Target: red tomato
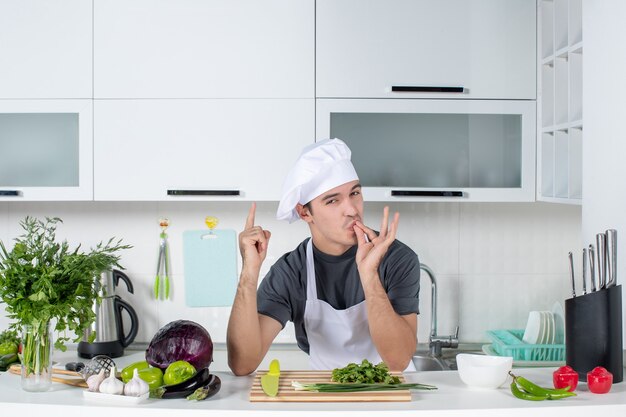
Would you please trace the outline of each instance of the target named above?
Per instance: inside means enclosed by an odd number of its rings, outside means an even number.
[[[589,389],[592,393],[601,394],[609,392],[611,388],[613,380],[613,375],[607,370],[603,367],[599,366],[590,371],[587,374],[587,384]]]
[[[562,388],[569,387],[568,391],[574,391],[576,388],[579,380],[578,373],[571,367],[566,365],[559,368],[553,372],[553,381],[554,387],[558,389]]]

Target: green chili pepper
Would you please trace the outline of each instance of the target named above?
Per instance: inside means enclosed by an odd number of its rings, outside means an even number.
[[[547,399],[547,396],[538,396],[530,394],[519,389],[519,388],[517,384],[514,379],[511,383],[510,388],[513,395],[517,398],[525,400],[536,401],[542,401]]]
[[[534,401],[549,400],[556,400],[577,395],[575,393],[568,391],[569,387],[558,389],[544,388],[534,383],[523,377],[515,375],[511,372],[508,373],[514,378],[511,384],[511,391],[515,397],[522,399]]]

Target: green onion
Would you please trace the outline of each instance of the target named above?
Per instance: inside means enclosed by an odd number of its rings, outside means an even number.
[[[409,390],[432,390],[437,389],[437,387],[430,385],[415,383],[386,384],[384,383],[325,383],[303,384],[297,381],[292,381],[292,385],[296,391],[327,392],[350,392],[373,391],[386,391]]]

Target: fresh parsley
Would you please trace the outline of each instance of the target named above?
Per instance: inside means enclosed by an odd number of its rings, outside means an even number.
[[[105,244],[100,243],[88,253],[80,252],[80,245],[71,251],[67,241],[58,244],[55,237],[57,224],[63,222],[59,217],[47,218],[43,221],[27,216],[20,224],[26,233],[15,239],[15,244],[10,252],[0,240],[0,299],[5,303],[8,317],[15,321],[9,326],[13,330],[22,331],[25,325],[39,327],[50,322],[56,323],[54,329],[59,333],[54,347],[65,352],[65,343],[72,340],[65,331],[70,329],[76,336],[73,342],[78,342],[82,337],[84,331],[95,321],[95,314],[92,308],[94,302],[100,302],[99,287],[97,276],[102,272],[113,267],[121,268],[117,251],[132,248],[112,238]]]
[[[399,377],[390,375],[388,367],[384,362],[374,365],[365,358],[360,365],[353,363],[348,364],[346,367],[333,369],[332,373],[331,380],[338,383],[356,383],[371,384],[375,383],[394,384],[399,384],[400,382]]]

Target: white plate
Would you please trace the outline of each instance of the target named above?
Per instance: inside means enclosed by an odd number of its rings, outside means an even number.
[[[554,322],[554,313],[553,315],[551,311],[546,311],[546,313],[548,317],[548,323],[550,326],[550,335],[549,335],[547,344],[552,345],[554,344],[554,340],[556,339],[556,325]]]
[[[565,330],[564,328],[565,324],[564,315],[564,311],[562,306],[559,302],[555,302],[552,308],[552,312],[554,317],[555,323],[555,344],[565,344]]]
[[[83,397],[88,400],[92,401],[103,402],[111,404],[124,404],[128,405],[141,403],[148,399],[150,393],[147,393],[139,397],[120,395],[108,394],[97,392],[92,392],[87,390],[83,390]]]
[[[537,344],[540,339],[542,335],[542,329],[543,325],[541,312],[537,311],[531,311],[529,314],[527,323],[522,340],[526,343],[531,344]]]

